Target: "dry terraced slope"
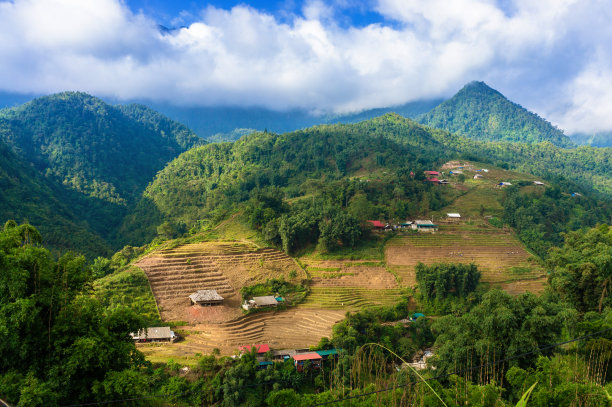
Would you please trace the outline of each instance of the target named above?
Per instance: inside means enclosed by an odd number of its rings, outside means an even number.
[[[194,323],[212,320],[222,321],[240,315],[240,298],[239,291],[241,287],[262,282],[268,279],[284,277],[288,281],[299,282],[307,276],[292,259],[280,251],[270,248],[259,248],[253,244],[237,242],[203,242],[179,246],[175,248],[158,251],[140,260],[136,265],[144,270],[148,277],[163,320],[180,320]],[[198,290],[214,289],[225,298],[224,306],[202,310],[198,307],[190,307],[188,296]],[[288,276],[294,270],[297,276],[293,279]]]

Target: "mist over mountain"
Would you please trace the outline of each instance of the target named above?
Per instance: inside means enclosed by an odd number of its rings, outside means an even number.
[[[210,107],[180,106],[150,102],[148,104],[160,112],[186,125],[202,138],[212,141],[233,141],[245,134],[237,129],[267,130],[272,132],[281,133],[293,131],[321,124],[348,123],[353,123],[374,118],[389,112],[394,112],[409,118],[414,118],[430,110],[443,101],[438,99],[411,102],[397,106],[376,108],[348,114],[317,114],[302,110],[276,111],[259,107]]]

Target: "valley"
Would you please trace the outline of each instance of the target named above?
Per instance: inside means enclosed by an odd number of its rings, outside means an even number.
[[[476,264],[482,274],[481,282],[490,288],[499,288],[513,295],[529,292],[538,293],[545,289],[546,274],[539,258],[528,251],[510,228],[493,226],[491,219],[501,216],[503,209],[499,202],[504,190],[498,184],[503,180],[533,184],[538,178],[493,167],[487,170],[486,177],[472,179],[482,164],[469,162],[450,162],[442,167],[446,172],[461,166],[465,181],[451,180],[449,185],[441,185],[454,199],[447,206],[430,215],[439,227],[435,234],[406,230],[376,232],[370,246],[350,252],[347,256],[310,250],[293,258],[278,250],[250,240],[255,236],[242,222],[240,216],[233,216],[220,224],[209,236],[212,240],[183,244],[171,242],[137,260],[134,265],[145,271],[162,320],[173,324],[183,340],[170,344],[142,344],[137,346],[151,361],[178,360],[186,364],[193,364],[197,354],[205,354],[217,349],[224,355],[234,354],[240,345],[268,344],[273,349],[303,349],[316,345],[322,337],[330,337],[333,325],[344,318],[345,312],[356,312],[369,308],[392,305],[416,288],[415,266],[420,262],[428,265],[446,262]],[[309,292],[301,302],[286,309],[243,315],[240,293],[242,287],[262,282],[270,278],[280,278],[307,286]],[[187,296],[199,289],[214,289],[225,298],[222,306],[190,305]],[[460,220],[448,220],[446,214],[451,211],[463,213]]]

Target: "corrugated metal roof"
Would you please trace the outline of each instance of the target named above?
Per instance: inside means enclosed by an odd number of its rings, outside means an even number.
[[[326,350],[316,351],[316,353],[322,356],[334,355],[338,354],[338,351],[335,349],[328,349],[330,350]]]
[[[274,296],[263,296],[259,297],[253,297],[253,300],[257,306],[277,305],[279,303],[278,302]]]
[[[216,290],[199,290],[195,293],[190,295],[189,298],[194,302],[217,301],[222,301],[224,298],[219,295]]]
[[[257,353],[266,353],[271,350],[268,344],[261,344],[259,345],[252,345],[254,346],[249,345],[239,346],[239,350],[241,351],[245,351],[250,352],[252,347],[256,348]]]
[[[309,353],[305,354],[298,354],[293,356],[293,359],[297,361],[310,360],[315,360],[322,359],[322,356],[317,353]]]
[[[135,334],[130,334],[136,339],[169,339],[176,335],[171,331],[170,327],[152,327],[150,328],[146,328],[146,330],[140,330]]]

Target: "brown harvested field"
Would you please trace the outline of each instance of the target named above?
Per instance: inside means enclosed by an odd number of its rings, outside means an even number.
[[[311,277],[312,285],[317,286],[350,287],[362,287],[376,289],[387,289],[398,288],[397,283],[393,275],[388,272],[380,262],[349,261],[335,260],[327,260],[321,261],[311,260],[307,260],[306,264],[306,268]]]
[[[210,353],[214,348],[218,348],[225,355],[231,354],[241,345],[268,344],[274,349],[294,348],[298,349],[310,347],[317,344],[322,336],[330,337],[332,326],[344,317],[345,311],[341,310],[331,310],[294,308],[284,311],[255,313],[218,324],[209,323],[175,328],[177,332],[186,338],[174,344],[151,344],[139,345],[139,349],[149,357],[155,359],[180,358],[187,358],[197,353]]]
[[[481,280],[516,294],[527,291],[537,292],[543,290],[545,282],[545,271],[534,261],[528,260],[531,256],[513,234],[497,228],[475,228],[461,223],[447,228],[442,225],[439,234],[415,234],[392,239],[386,246],[386,259],[388,266],[402,278],[402,286],[416,286],[415,267],[417,263],[431,264],[444,262],[475,263],[482,274]]]
[[[262,282],[268,279],[284,277],[288,281],[299,282],[306,278],[305,272],[291,258],[276,249],[266,248],[261,249],[251,243],[233,242],[204,242],[184,245],[175,248],[157,251],[135,264],[146,272],[162,319],[168,321],[186,321],[190,323],[209,321],[226,321],[241,316],[239,291],[241,287]],[[200,289],[214,289],[225,298],[223,306],[209,307],[191,306],[187,296]],[[288,276],[294,270],[297,276],[293,279]]]

